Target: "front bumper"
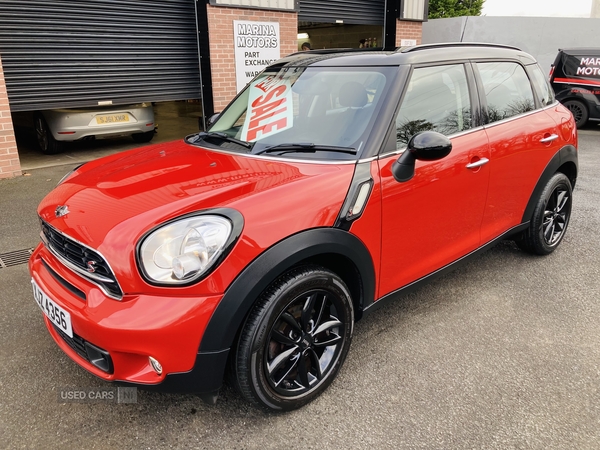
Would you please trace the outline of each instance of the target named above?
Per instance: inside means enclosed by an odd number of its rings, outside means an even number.
[[[165,391],[202,392],[212,392],[220,388],[229,349],[211,353],[198,353],[201,339],[212,313],[223,296],[191,297],[168,297],[142,294],[126,295],[119,301],[109,298],[95,285],[77,275],[62,265],[41,243],[30,257],[29,267],[33,280],[49,297],[70,314],[74,337],[70,339],[62,333],[44,316],[48,331],[61,349],[78,364],[93,374],[107,381],[116,381],[151,387]],[[92,353],[96,350],[107,353],[106,364],[93,363],[95,355],[86,354],[86,348]],[[163,369],[160,375],[155,372],[149,362],[150,355],[159,361]]]

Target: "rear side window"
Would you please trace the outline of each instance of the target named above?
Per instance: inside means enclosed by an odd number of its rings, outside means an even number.
[[[431,130],[439,132],[445,135],[449,135],[472,128],[472,117],[470,99],[465,71],[462,64],[418,68],[414,69],[396,120],[397,149],[405,147],[412,136],[418,132]]]
[[[533,93],[529,79],[526,74],[524,69],[520,64],[509,62],[495,62],[493,63],[477,63],[478,70],[483,83],[484,91],[487,104],[488,117],[490,122],[502,120],[533,110],[535,106]]]
[[[552,90],[547,80],[539,66],[537,64],[532,65],[526,66],[528,70],[532,79],[532,83],[537,94],[543,107],[552,104],[554,101],[554,95]]]

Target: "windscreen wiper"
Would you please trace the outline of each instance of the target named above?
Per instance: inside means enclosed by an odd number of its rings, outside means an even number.
[[[255,152],[252,154],[258,155],[268,153],[281,152],[280,154],[291,152],[298,152],[313,153],[317,151],[324,151],[346,153],[356,155],[357,151],[353,148],[336,146],[319,145],[312,143],[283,143],[274,145]]]
[[[234,143],[249,149],[253,148],[253,145],[245,141],[239,140],[232,137],[223,132],[201,132],[191,136],[186,137],[186,142],[194,144],[200,140],[209,137],[221,139],[225,141]]]

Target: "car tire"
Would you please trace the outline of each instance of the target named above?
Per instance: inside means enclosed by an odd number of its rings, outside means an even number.
[[[149,142],[153,139],[155,132],[154,130],[146,132],[133,134],[132,137],[135,142],[141,143],[145,143]]]
[[[36,113],[34,116],[34,126],[37,142],[40,149],[45,155],[54,155],[60,153],[63,148],[62,142],[55,140],[48,126],[46,121],[41,113]]]
[[[320,395],[333,381],[344,361],[349,350],[354,324],[353,303],[347,286],[335,273],[318,266],[306,266],[292,270],[280,277],[266,290],[250,313],[242,329],[231,363],[233,384],[246,399],[269,410],[286,411],[301,407]]]
[[[587,123],[589,115],[587,108],[583,103],[577,100],[569,100],[564,102],[564,106],[568,108],[572,113],[576,123],[576,128],[581,128]]]
[[[572,205],[572,186],[567,176],[561,173],[556,173],[548,182],[538,200],[532,216],[530,226],[516,242],[519,247],[529,253],[540,255],[547,255],[554,251],[562,241],[569,223]]]

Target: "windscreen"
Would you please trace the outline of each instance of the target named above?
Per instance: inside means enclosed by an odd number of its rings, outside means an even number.
[[[268,148],[285,144],[300,144],[314,148],[324,146],[354,149],[358,153],[366,140],[391,80],[392,68],[352,67],[333,68],[301,67],[264,72],[247,85],[245,89],[219,117],[209,131],[223,133],[229,137],[251,144],[251,153],[260,153]],[[239,151],[249,151],[241,146]]]

